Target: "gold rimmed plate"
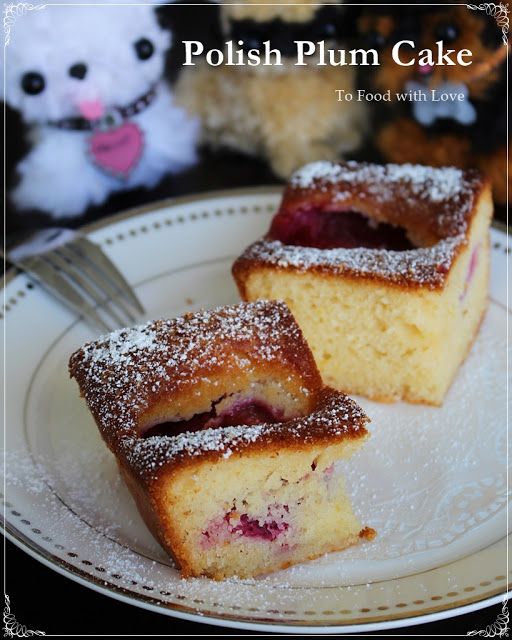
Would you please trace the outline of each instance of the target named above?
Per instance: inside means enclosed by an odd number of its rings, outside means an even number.
[[[184,580],[145,527],[90,416],[66,370],[70,353],[95,334],[22,274],[6,279],[4,308],[6,380],[5,525],[7,536],[23,549],[57,571],[107,595],[166,614],[212,624],[270,631],[339,632],[367,631],[409,625],[455,615],[498,602],[507,591],[506,446],[506,329],[509,310],[506,301],[507,235],[496,227],[491,233],[492,259],[490,304],[479,335],[442,408],[380,404],[358,399],[372,419],[369,444],[343,468],[354,503],[363,522],[379,531],[376,540],[257,580],[230,580],[221,584],[207,579]],[[99,243],[134,286],[150,317],[175,316],[189,310],[234,302],[239,298],[229,271],[233,260],[241,250],[266,230],[280,198],[279,190],[261,188],[217,193],[159,203],[88,228],[91,239]]]

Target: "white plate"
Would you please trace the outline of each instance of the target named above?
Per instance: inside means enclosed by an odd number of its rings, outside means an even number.
[[[344,466],[361,521],[379,530],[375,541],[257,580],[216,582],[205,579],[183,580],[146,529],[87,410],[66,370],[70,352],[95,335],[82,323],[21,274],[5,284],[6,304],[2,318],[6,333],[6,530],[9,538],[44,563],[91,588],[145,608],[198,621],[250,629],[349,632],[403,626],[454,615],[500,601],[507,588],[506,453],[506,267],[507,238],[503,232],[492,229],[492,273],[490,305],[477,340],[441,409],[402,404],[383,405],[360,399],[372,420],[372,437],[361,453]],[[117,218],[91,231],[90,237],[101,244],[132,283],[151,317],[174,316],[188,310],[234,302],[238,297],[229,271],[234,256],[266,229],[280,196],[278,190],[254,189],[179,200]]]

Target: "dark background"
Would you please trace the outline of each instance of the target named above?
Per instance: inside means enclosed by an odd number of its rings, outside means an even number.
[[[11,601],[11,610],[18,621],[33,630],[38,629],[49,635],[59,634],[74,635],[92,634],[109,635],[198,635],[241,635],[240,631],[214,626],[191,623],[133,607],[99,594],[59,575],[31,558],[9,542],[6,542],[6,591]],[[267,184],[275,184],[280,182],[262,161],[230,152],[213,152],[202,149],[199,164],[180,175],[167,177],[155,189],[148,191],[142,189],[114,195],[101,207],[90,208],[82,217],[66,221],[66,226],[79,226],[123,210],[165,198],[220,189]],[[219,41],[217,7],[201,8],[201,22],[197,18],[197,8],[174,6],[163,9],[162,20],[175,30],[175,42],[184,39],[199,39],[214,46]],[[468,631],[482,629],[494,622],[501,610],[501,604],[466,615],[430,624],[394,629],[377,635],[466,635]],[[8,108],[6,114],[6,173],[9,187],[16,181],[14,167],[28,149],[25,140],[25,130],[17,114]],[[55,225],[54,221],[37,212],[20,215],[7,203],[6,230],[8,235],[30,228]],[[169,54],[168,77],[171,83],[181,63],[182,50],[175,45]],[[379,161],[378,152],[368,143],[354,158]],[[505,220],[505,210],[498,210],[497,217]]]
[[[262,160],[230,151],[214,152],[202,148],[198,164],[180,175],[165,177],[158,186],[151,190],[140,189],[114,194],[102,206],[90,207],[81,217],[64,219],[63,225],[70,227],[78,227],[112,214],[144,204],[166,198],[215,190],[248,186],[275,184],[281,182]],[[204,43],[205,49],[222,46],[223,38],[220,32],[218,5],[209,4],[206,0],[201,9],[201,19],[197,19],[198,7],[177,4],[159,8],[158,13],[161,23],[173,31],[173,45],[168,53],[166,75],[171,85],[179,72],[184,56],[183,39],[198,39]],[[16,182],[15,166],[27,151],[26,130],[16,112],[7,107],[5,135],[7,188],[12,187]],[[59,225],[56,221],[36,211],[19,214],[7,199],[6,218],[6,233],[10,236],[18,232],[34,228]],[[357,152],[350,154],[350,159],[382,162],[382,158],[369,137]],[[495,216],[499,219],[506,220],[506,207],[496,208]]]

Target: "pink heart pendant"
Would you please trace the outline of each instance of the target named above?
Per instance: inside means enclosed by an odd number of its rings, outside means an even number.
[[[141,130],[135,123],[127,122],[114,129],[96,132],[88,139],[89,150],[95,164],[100,168],[108,173],[117,177],[126,179],[140,160],[144,144],[144,138]]]

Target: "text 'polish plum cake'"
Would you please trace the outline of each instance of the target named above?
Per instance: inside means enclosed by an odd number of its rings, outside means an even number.
[[[336,461],[349,457],[366,440],[368,418],[357,404],[342,393],[324,386],[308,345],[287,306],[281,302],[260,301],[195,313],[171,320],[157,320],[135,328],[120,330],[85,345],[71,356],[69,370],[77,382],[104,439],[116,457],[123,476],[149,529],[178,563],[183,576],[246,577],[273,571],[374,537],[374,530],[360,525],[350,505]]]
[[[337,163],[320,161],[305,166],[291,177],[267,236],[251,245],[236,261],[232,270],[243,300],[270,299],[287,302],[309,344],[325,382],[338,389],[382,401],[400,400],[440,405],[475,336],[486,307],[489,263],[489,227],[493,210],[490,184],[476,171],[408,165],[375,165],[355,162]]]

